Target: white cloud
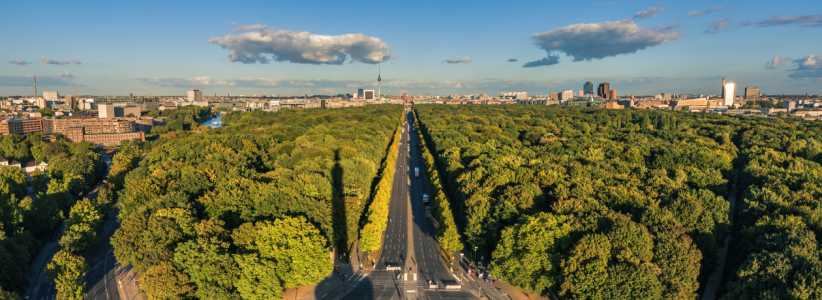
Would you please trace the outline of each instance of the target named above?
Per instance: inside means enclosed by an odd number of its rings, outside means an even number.
[[[507,62],[517,62],[518,60],[514,58],[510,58],[512,59],[508,59]]]
[[[573,61],[600,59],[611,56],[634,53],[645,48],[663,44],[669,41],[680,39],[681,34],[673,29],[652,29],[638,26],[629,19],[616,22],[607,21],[599,23],[576,24],[546,32],[534,34],[528,37],[533,39],[535,44],[549,53],[556,51],[561,52],[574,57]]]
[[[30,62],[19,59],[15,59],[15,60],[8,61],[9,64],[23,65],[30,64],[32,63]]]
[[[782,17],[775,16],[761,22],[751,21],[744,22],[743,25],[750,26],[750,25],[759,26],[782,26],[797,25],[801,27],[811,28],[822,27],[822,15],[806,15],[804,16],[780,16]]]
[[[442,62],[444,63],[466,63],[471,62],[471,58],[467,56],[457,59],[447,59]]]
[[[652,7],[648,9],[649,10],[639,12],[632,18],[635,19],[643,19],[650,18],[654,16],[659,13],[663,12],[665,9],[664,7],[654,8]]]
[[[272,60],[282,62],[288,62],[312,64],[341,64],[349,59],[353,62],[375,63],[384,62],[391,58],[392,49],[384,42],[378,38],[366,36],[362,34],[345,34],[336,36],[312,34],[308,32],[298,32],[286,30],[279,30],[263,25],[235,26],[235,31],[240,28],[242,31],[253,30],[235,35],[211,38],[206,44],[216,44],[230,51],[231,55],[229,57],[231,61],[246,63],[266,63]]]
[[[788,76],[791,78],[797,79],[812,78],[822,78],[822,55],[810,55],[803,58],[791,61],[795,64],[795,68],[791,70],[793,73]]]
[[[693,17],[700,16],[704,14],[710,13],[723,10],[734,8],[735,7],[714,7],[709,9],[701,11],[693,11],[687,14],[689,16]]]
[[[704,32],[709,34],[713,34],[726,31],[729,26],[730,26],[730,22],[734,19],[730,18],[729,18],[727,19],[715,20],[711,22],[709,28]]]
[[[778,68],[785,62],[791,60],[791,58],[787,57],[776,57],[770,62],[766,62],[766,64],[765,68],[770,70],[774,70]]]

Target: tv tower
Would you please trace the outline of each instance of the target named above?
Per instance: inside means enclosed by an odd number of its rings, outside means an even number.
[[[379,64],[378,75],[378,93],[377,98],[380,99],[381,99],[381,64]]]

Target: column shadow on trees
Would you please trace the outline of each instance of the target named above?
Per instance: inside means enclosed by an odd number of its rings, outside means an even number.
[[[347,224],[347,214],[345,204],[344,184],[343,181],[344,171],[340,162],[340,149],[336,149],[334,152],[334,159],[335,163],[331,170],[332,200],[332,215],[333,233],[334,241],[331,243],[340,250],[339,253],[348,253]]]

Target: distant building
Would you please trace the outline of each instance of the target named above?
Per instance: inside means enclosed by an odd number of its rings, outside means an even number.
[[[115,110],[115,108],[113,104],[100,104],[96,107],[98,107],[98,117],[101,118],[112,118],[116,117]]]
[[[145,142],[145,132],[141,131],[121,133],[115,133],[93,134],[89,135],[85,134],[85,129],[81,127],[68,128],[65,134],[69,141],[74,142],[86,141],[96,145],[107,146],[119,145],[124,140],[129,140],[138,139]]]
[[[43,108],[50,107],[49,103],[51,102],[46,99],[47,98],[36,98],[35,105],[42,109]]]
[[[584,95],[583,92],[584,91],[579,91],[578,94],[579,97],[582,97]]]
[[[584,86],[583,90],[584,94],[593,94],[594,92],[593,84],[589,81],[585,83]]]
[[[363,99],[366,100],[375,100],[375,97],[374,90],[364,90]]]
[[[519,100],[526,99],[527,97],[527,93],[525,92],[501,92],[500,94],[500,98],[503,99],[515,99]]]
[[[202,92],[199,90],[197,89],[193,89],[188,91],[188,101],[191,102],[197,102],[202,101]]]
[[[746,87],[745,92],[745,100],[754,100],[759,98],[760,92],[759,87]]]
[[[783,108],[787,109],[787,110],[789,113],[795,109],[796,109],[796,102],[792,101],[785,101],[783,105]]]
[[[130,114],[135,117],[140,117],[142,108],[141,106],[133,105],[118,105],[122,103],[115,104],[102,104],[98,105],[98,117],[103,119],[128,116]]]
[[[94,118],[82,119],[67,119],[42,119],[42,130],[47,134],[56,134],[54,133],[66,134],[67,130],[71,128],[85,128],[85,133],[92,134],[115,133],[125,133],[134,132],[136,128],[134,120],[114,119],[98,119]]]
[[[559,94],[559,99],[557,100],[566,101],[571,100],[573,97],[573,90],[567,90],[565,91],[564,91]]]
[[[58,101],[60,97],[58,92],[56,91],[44,91],[43,93],[43,97],[45,100],[52,101]]]
[[[623,109],[624,107],[624,106],[619,104],[616,102],[612,102],[602,105],[600,105],[599,108],[610,109]]]
[[[550,99],[555,100],[559,100],[559,93],[555,92],[551,92],[550,95]]]
[[[733,106],[734,104],[734,100],[736,92],[735,89],[735,84],[733,83],[726,83],[724,89],[724,101],[723,106]]]
[[[597,95],[605,99],[611,99],[609,98],[610,94],[610,89],[609,84],[608,82],[604,82],[599,85]]]
[[[364,96],[364,89],[360,88],[361,89],[358,89],[357,97],[355,98],[363,98]]]
[[[617,97],[617,91],[615,90],[610,90],[610,95],[609,99],[616,99]]]

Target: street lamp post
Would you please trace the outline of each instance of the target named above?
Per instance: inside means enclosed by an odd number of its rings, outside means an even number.
[[[476,266],[477,262],[476,258],[476,254],[478,247],[476,246],[474,246],[475,253],[474,254],[474,263]]]

